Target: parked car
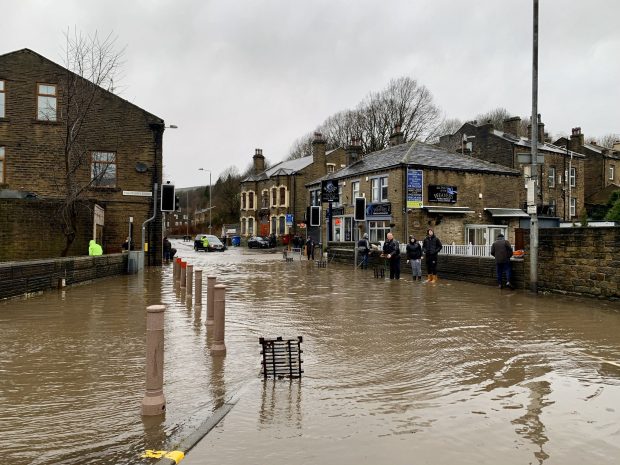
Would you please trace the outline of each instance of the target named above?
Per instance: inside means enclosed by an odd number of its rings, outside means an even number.
[[[248,248],[269,248],[269,241],[262,237],[258,236],[254,236],[249,238],[247,244],[248,244]]]
[[[217,251],[222,252],[226,250],[226,246],[216,236],[207,234],[199,234],[195,236],[194,243],[194,251],[205,251],[203,244],[203,238],[206,237],[209,243],[208,248],[206,251],[210,252]]]

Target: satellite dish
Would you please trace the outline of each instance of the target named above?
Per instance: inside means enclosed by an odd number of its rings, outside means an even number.
[[[135,170],[139,173],[143,173],[147,171],[148,169],[147,165],[141,162],[137,162],[135,166]]]

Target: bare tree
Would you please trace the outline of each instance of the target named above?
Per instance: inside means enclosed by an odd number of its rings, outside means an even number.
[[[435,129],[434,134],[432,134],[428,142],[435,143],[439,141],[439,137],[445,135],[451,135],[458,131],[463,125],[462,121],[456,118],[452,118],[448,119],[444,118],[437,126]]]
[[[620,141],[620,134],[616,133],[611,133],[598,137],[590,138],[594,142],[599,146],[607,148],[613,148],[614,144]]]
[[[97,105],[105,92],[111,90],[119,67],[123,51],[117,51],[115,44],[116,39],[109,35],[102,40],[95,31],[93,35],[85,36],[75,30],[74,33],[66,32],[65,61],[66,74],[61,81],[60,119],[63,124],[62,138],[64,170],[60,175],[59,187],[63,193],[64,200],[60,210],[60,217],[65,238],[65,246],[60,255],[66,256],[77,234],[78,203],[82,200],[85,190],[94,184],[105,185],[115,174],[116,161],[110,158],[113,154],[103,153],[91,161],[90,152],[93,132],[89,127],[97,109]],[[90,171],[90,176],[84,174]]]
[[[312,145],[313,135],[309,133],[295,140],[293,144],[289,150],[289,154],[286,160],[298,159],[312,154]]]

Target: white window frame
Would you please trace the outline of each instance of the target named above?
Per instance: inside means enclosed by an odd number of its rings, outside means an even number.
[[[389,220],[374,220],[368,222],[368,226],[369,238],[370,242],[382,242],[386,240],[387,233],[391,231],[390,222]]]
[[[241,235],[246,235],[247,227],[247,221],[246,217],[241,217],[240,221]],[[176,215],[175,216],[176,218]]]
[[[355,205],[355,199],[356,197],[360,197],[360,181],[352,181],[351,184],[351,194],[352,192],[351,199],[351,205]]]
[[[389,195],[388,184],[388,176],[384,176],[380,178],[380,190],[381,202],[387,202],[388,200]]]
[[[334,163],[327,163],[326,166],[326,171],[327,173],[331,173],[335,172],[335,168],[336,164]]]
[[[278,223],[277,217],[276,215],[272,215],[270,218],[270,234],[276,234]]]
[[[280,235],[287,234],[288,232],[288,228],[286,224],[286,215],[282,214],[278,216],[277,231],[276,235]]]
[[[570,172],[570,187],[576,187],[576,169],[575,167],[571,167]]]
[[[289,192],[286,185],[281,185],[277,187],[277,196],[278,206],[283,207],[288,207]],[[281,190],[284,189],[284,203],[281,202],[282,198],[281,197]]]
[[[371,178],[371,202],[373,203],[380,202],[380,196],[381,192],[380,185],[380,178],[378,177],[374,177],[376,178]]]
[[[243,211],[247,210],[247,193],[246,191],[242,191],[241,194],[241,208],[239,208]]]
[[[6,150],[4,146],[0,146],[0,184],[1,184],[5,183],[6,175]]]
[[[576,215],[576,207],[577,201],[576,197],[571,197],[570,202],[570,217],[575,217]]]
[[[57,108],[58,104],[57,89],[57,84],[41,83],[36,83],[37,109],[37,121],[57,121]],[[53,93],[45,93],[49,88],[53,88]],[[50,105],[49,102],[53,102],[53,105]],[[45,104],[41,105],[43,101]]]
[[[612,181],[614,180],[615,170],[615,165],[610,165],[609,168],[609,180]]]
[[[338,186],[338,199],[337,206],[343,206],[344,204],[344,185],[343,183],[339,183]]]
[[[548,170],[548,187],[551,188],[555,188],[555,185],[556,171],[555,167],[549,167]]]
[[[6,81],[2,80],[0,80],[0,118],[5,118],[6,116]]]
[[[253,236],[255,235],[254,230],[254,225],[255,221],[254,217],[247,217],[247,235],[249,236]]]
[[[261,207],[262,209],[266,209],[270,208],[270,197],[269,199],[270,194],[269,189],[263,189],[261,192]]]
[[[270,204],[272,208],[278,207],[277,206],[278,196],[279,194],[278,187],[274,185],[270,189]]]
[[[91,154],[91,176],[92,186],[96,187],[113,188],[117,186],[117,158],[115,152],[99,151],[93,151]],[[99,168],[105,164],[106,168]],[[105,160],[102,158],[104,157],[108,158]]]
[[[320,189],[314,189],[310,190],[310,206],[321,206],[320,191]]]

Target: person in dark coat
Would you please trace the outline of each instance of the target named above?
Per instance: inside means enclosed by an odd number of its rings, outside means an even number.
[[[166,263],[168,263],[171,259],[171,253],[172,247],[170,242],[167,237],[164,237],[163,242],[163,257]]]
[[[390,269],[390,279],[400,279],[400,245],[398,241],[394,240],[392,233],[388,233],[385,242],[383,246],[383,251],[385,258],[389,259]]]
[[[437,262],[438,254],[443,247],[441,241],[434,235],[434,231],[429,228],[427,231],[427,235],[423,242],[423,251],[425,256],[427,271],[427,278],[426,282],[437,282]]]
[[[370,244],[368,239],[368,235],[366,232],[358,242],[358,253],[361,258],[360,264],[361,268],[368,268],[368,260],[370,248]]]
[[[504,235],[500,233],[497,237],[497,240],[491,245],[491,255],[495,257],[498,287],[502,290],[502,279],[504,272],[506,276],[506,287],[512,289],[511,278],[511,263],[510,258],[512,257],[513,253],[512,247],[509,242],[505,240]]]
[[[314,255],[315,243],[312,237],[308,237],[307,241],[306,242],[306,251],[308,259],[309,260],[314,260]]]
[[[407,263],[410,263],[412,271],[412,277],[414,281],[419,280],[421,281],[421,266],[422,248],[420,244],[412,234],[409,238],[409,242],[406,247],[407,259]]]

